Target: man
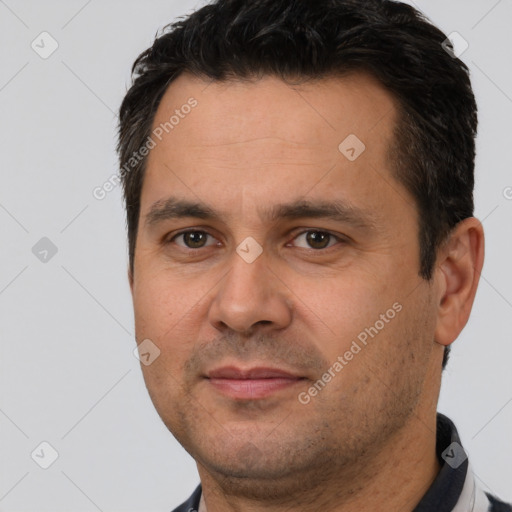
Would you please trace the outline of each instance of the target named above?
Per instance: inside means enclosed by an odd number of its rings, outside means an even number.
[[[201,483],[190,498],[174,511],[464,511],[511,511],[511,507],[480,489],[452,421],[436,412],[442,374],[450,347],[468,321],[484,259],[484,236],[481,224],[473,215],[474,146],[477,124],[476,107],[466,66],[455,57],[445,35],[409,6],[390,1],[218,0],[171,26],[135,61],[134,81],[121,106],[118,144],[127,211],[130,265],[129,274],[143,374],[151,399],[166,426],[196,461]]]

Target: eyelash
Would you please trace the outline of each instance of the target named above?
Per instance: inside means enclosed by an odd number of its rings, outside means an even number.
[[[300,236],[309,233],[316,233],[325,234],[337,240],[338,243],[347,243],[347,239],[331,232],[330,231],[312,228],[300,232],[291,240],[294,240]],[[215,238],[213,235],[205,230],[197,229],[187,229],[174,235],[164,243],[167,245],[173,243],[180,236],[190,233],[203,233],[212,237]],[[317,249],[311,248],[312,249],[298,248],[315,253],[325,253],[337,245],[336,243],[332,246],[321,249]],[[208,247],[214,247],[215,245],[211,246],[207,246],[196,249],[180,246],[180,248],[190,253],[196,253],[205,249]]]

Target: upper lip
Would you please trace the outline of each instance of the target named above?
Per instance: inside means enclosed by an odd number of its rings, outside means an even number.
[[[256,367],[243,369],[232,366],[226,366],[212,370],[207,373],[208,378],[240,379],[254,379],[277,378],[299,379],[301,377],[284,370],[278,368],[264,367]]]

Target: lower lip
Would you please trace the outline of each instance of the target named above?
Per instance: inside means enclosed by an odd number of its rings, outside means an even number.
[[[276,378],[254,379],[236,379],[210,378],[209,381],[218,391],[233,398],[240,399],[255,399],[267,397],[273,393],[291,387],[304,379],[292,378]]]

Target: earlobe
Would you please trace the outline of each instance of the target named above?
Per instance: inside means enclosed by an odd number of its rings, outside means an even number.
[[[439,290],[437,298],[438,304],[435,337],[436,342],[445,346],[449,345],[458,337],[468,320],[474,300],[484,260],[484,234],[482,225],[476,218],[472,217],[463,220],[455,227],[449,239],[439,251],[439,260],[435,271]]]

